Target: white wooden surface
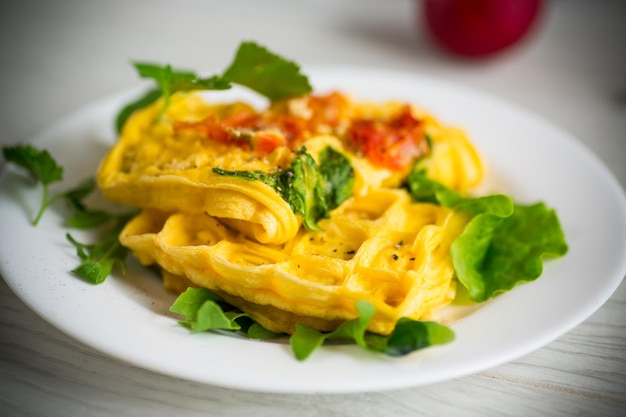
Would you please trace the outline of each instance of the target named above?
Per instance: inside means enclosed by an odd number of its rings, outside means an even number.
[[[533,110],[577,136],[605,162],[624,187],[626,183],[626,77],[626,1],[552,1],[539,29],[529,42],[491,62],[471,63],[450,59],[430,47],[419,28],[415,3],[409,0],[279,1],[56,0],[0,2],[0,141],[1,145],[27,140],[54,121],[91,102],[136,85],[138,81],[128,62],[132,59],[152,60],[200,70],[222,70],[241,39],[254,39],[306,66],[330,63],[382,67],[433,75],[474,86]],[[274,395],[235,391],[179,380],[134,368],[84,346],[56,330],[29,310],[0,280],[0,416],[8,416],[364,416],[463,415],[472,416],[517,416],[626,415],[626,285],[622,285],[606,304],[581,325],[550,344],[518,360],[473,375],[425,387],[386,392],[346,395]]]

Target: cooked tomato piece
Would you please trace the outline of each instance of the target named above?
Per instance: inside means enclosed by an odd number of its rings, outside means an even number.
[[[213,140],[224,143],[230,142],[235,139],[232,134],[223,123],[220,122],[215,116],[211,115],[200,121],[196,122],[175,121],[173,125],[174,130],[178,131],[183,130],[194,131],[207,138]]]
[[[414,160],[427,154],[429,149],[422,122],[413,116],[410,107],[406,106],[399,115],[389,120],[362,119],[354,121],[349,129],[348,136],[352,143],[361,153],[375,164],[399,171],[407,169]]]
[[[313,134],[337,127],[344,116],[349,103],[346,97],[338,93],[332,93],[322,96],[309,96],[306,101],[306,114],[292,114],[287,110],[268,112],[262,112],[246,111],[229,116],[221,120],[212,115],[198,122],[174,122],[174,130],[191,130],[197,132],[208,139],[240,146],[250,145],[254,150],[261,154],[269,153],[279,146],[287,146],[292,149],[298,148],[305,139]]]
[[[332,129],[337,127],[345,116],[347,110],[349,106],[349,101],[347,97],[339,92],[334,91],[326,95],[320,96],[313,95],[309,97],[307,105],[312,114],[309,120],[309,127],[311,131],[319,131],[321,126],[326,126]]]
[[[269,132],[261,131],[253,134],[251,138],[252,144],[253,149],[258,153],[262,155],[268,154],[278,147],[287,145],[287,139],[283,135],[273,132]]]

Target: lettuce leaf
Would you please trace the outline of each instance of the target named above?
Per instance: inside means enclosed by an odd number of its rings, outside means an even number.
[[[563,257],[569,250],[556,211],[549,208],[542,202],[531,205],[515,204],[510,197],[502,195],[492,195],[474,198],[461,195],[428,177],[426,171],[420,168],[419,162],[407,178],[407,187],[415,200],[441,205],[457,210],[465,210],[473,215],[462,234],[453,242],[451,250],[453,263],[458,280],[468,291],[469,298],[477,302],[483,302],[499,293],[509,291],[517,285],[537,279],[542,273],[544,256]]]
[[[543,202],[530,205],[515,205],[512,215],[503,218],[488,214],[478,215],[472,219],[462,234],[453,242],[451,250],[453,262],[459,281],[467,288],[470,298],[478,302],[484,301],[499,293],[509,291],[517,285],[537,279],[542,273],[544,256],[559,257],[565,255],[568,249],[558,218],[554,210],[547,207]]]

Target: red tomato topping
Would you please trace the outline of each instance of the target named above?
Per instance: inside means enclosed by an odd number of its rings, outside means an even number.
[[[283,146],[287,146],[287,139],[283,136],[277,133],[271,132],[266,132],[262,131],[257,133],[253,134],[252,139],[252,146],[258,153],[263,155],[268,154],[278,147]]]
[[[232,134],[224,124],[218,121],[215,116],[212,115],[198,122],[191,122],[175,121],[173,125],[174,130],[188,130],[196,132],[207,138],[224,143],[230,142],[235,140]]]
[[[270,111],[262,112],[245,111],[228,117],[220,121],[214,116],[210,116],[198,122],[174,122],[174,130],[191,130],[197,132],[208,139],[224,143],[230,143],[240,146],[250,146],[257,152],[263,155],[272,152],[276,147],[287,146],[293,149],[299,147],[305,138],[324,129],[331,130],[337,127],[344,116],[349,103],[346,97],[338,93],[334,92],[324,96],[309,96],[306,101],[307,110],[307,117],[286,112],[274,112]]]
[[[332,129],[338,127],[341,121],[345,117],[349,104],[349,100],[343,94],[336,92],[332,92],[324,96],[310,96],[308,100],[308,107],[311,111],[312,115],[309,121],[309,128],[313,131],[318,131],[321,126],[327,126]]]
[[[414,117],[409,106],[405,106],[400,114],[387,121],[367,119],[354,120],[349,130],[348,136],[356,148],[375,164],[399,171],[407,169],[414,160],[427,154],[429,149],[425,136],[422,122]]]

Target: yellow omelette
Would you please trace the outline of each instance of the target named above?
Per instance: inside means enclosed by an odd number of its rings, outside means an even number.
[[[450,254],[450,243],[461,233],[469,219],[467,214],[431,204],[414,202],[402,185],[414,161],[421,160],[430,177],[463,194],[480,183],[484,172],[479,156],[462,129],[442,125],[433,116],[415,106],[396,102],[374,103],[356,101],[336,91],[324,96],[308,96],[284,101],[260,110],[241,102],[214,104],[197,95],[176,94],[166,112],[160,116],[161,101],[131,115],[116,143],[102,162],[96,178],[105,196],[116,203],[142,208],[141,213],[127,224],[119,239],[144,265],[159,265],[166,288],[180,292],[188,286],[205,287],[219,294],[230,303],[249,314],[270,331],[293,333],[296,322],[320,330],[330,330],[356,316],[356,301],[365,299],[374,305],[377,312],[367,329],[382,334],[389,334],[399,318],[429,319],[455,298],[456,285]],[[222,174],[226,171],[254,173],[265,178],[289,169],[304,149],[319,165],[323,151],[329,148],[346,157],[353,171],[352,195],[319,220],[316,231],[303,226],[303,217],[271,182]]]

